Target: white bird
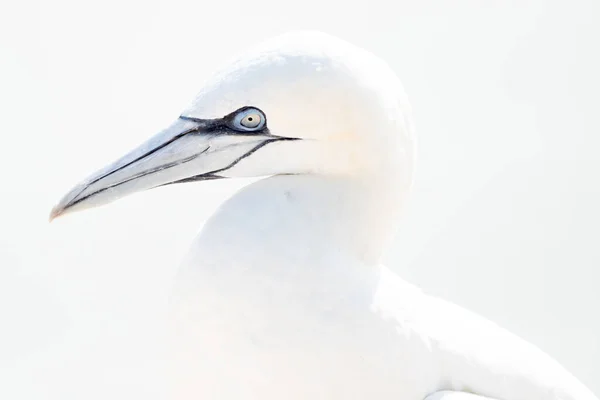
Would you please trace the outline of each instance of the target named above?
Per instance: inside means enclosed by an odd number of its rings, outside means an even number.
[[[129,194],[167,184],[221,178],[260,176],[268,177],[246,187],[224,203],[200,231],[182,268],[173,303],[173,344],[169,356],[173,382],[172,399],[337,399],[466,400],[485,397],[501,400],[597,400],[590,390],[541,350],[486,320],[444,300],[428,296],[380,264],[381,255],[394,232],[398,216],[411,185],[414,153],[414,132],[409,104],[399,80],[384,62],[368,52],[325,34],[301,32],[281,36],[255,47],[210,80],[193,103],[170,127],[75,187],[55,206],[50,217],[108,203]]]

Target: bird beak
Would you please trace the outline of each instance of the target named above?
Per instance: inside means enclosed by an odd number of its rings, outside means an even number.
[[[67,213],[107,204],[130,194],[160,186],[175,183],[223,178],[218,174],[233,167],[240,161],[271,142],[290,139],[271,135],[268,131],[248,134],[219,130],[213,120],[203,120],[181,117],[169,127],[118,160],[93,174],[70,190],[51,211],[50,220]]]

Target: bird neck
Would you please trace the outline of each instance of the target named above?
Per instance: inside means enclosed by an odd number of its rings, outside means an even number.
[[[306,175],[280,175],[261,180],[244,188],[223,204],[208,221],[198,236],[192,248],[193,258],[228,266],[235,263],[279,265],[292,262],[300,265],[320,263],[340,262],[339,258],[356,261],[364,265],[377,265],[386,246],[394,232],[399,209],[403,196],[403,187],[390,179],[377,178]]]

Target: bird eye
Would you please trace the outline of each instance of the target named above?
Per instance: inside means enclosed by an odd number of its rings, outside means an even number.
[[[236,114],[233,120],[233,124],[236,129],[243,131],[256,131],[261,129],[265,126],[266,120],[265,116],[260,110],[253,108],[249,108],[243,110]]]
[[[258,114],[249,114],[242,118],[240,122],[241,125],[248,128],[255,128],[260,125],[261,121],[261,116]]]

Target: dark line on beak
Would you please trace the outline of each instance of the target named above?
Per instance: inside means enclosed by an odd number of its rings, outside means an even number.
[[[254,153],[261,148],[271,143],[279,141],[294,140],[299,140],[295,138],[276,137],[276,138],[269,139],[262,142],[253,148],[243,155],[239,157],[227,166],[223,168],[216,170],[212,171],[211,174],[216,174],[222,172],[231,168],[237,164],[242,160],[248,157]]]
[[[220,179],[225,178],[216,174],[227,170],[233,167],[237,164],[242,160],[248,157],[254,153],[261,148],[271,143],[279,141],[296,140],[301,140],[297,138],[279,137],[274,137],[276,138],[269,139],[262,142],[253,148],[243,155],[239,157],[227,166],[223,168],[212,171],[206,173],[193,176],[166,184],[165,185],[171,184],[192,182],[197,181],[213,179]]]
[[[143,154],[131,161],[121,166],[98,177],[89,182],[87,182],[83,188],[74,198],[77,198],[86,188],[95,183],[135,163],[142,160],[147,157],[158,151],[171,144],[182,137],[190,133],[194,132],[198,130],[198,128],[194,128],[182,132],[172,137],[172,138],[156,147]],[[69,207],[79,202],[83,199],[89,197],[89,195],[66,206]]]
[[[223,177],[216,175],[235,166],[242,160],[248,157],[263,147],[273,142],[299,140],[298,138],[277,137],[263,141],[243,155],[239,157],[225,167],[202,174],[165,184],[158,186],[164,186],[170,184],[181,183],[201,180],[218,179]],[[71,207],[91,197],[100,193],[144,176],[164,170],[189,162],[207,152],[211,148],[209,146],[201,152],[181,160],[176,161],[145,171],[139,173],[125,180],[98,190],[87,195],[68,204],[65,208]],[[186,134],[195,131],[191,130],[176,136],[172,139],[142,156],[138,157],[138,161],[142,159],[146,156],[151,154],[159,148],[162,148]],[[126,164],[130,166],[133,162]]]
[[[148,175],[164,170],[189,162],[200,156],[209,150],[211,146],[209,146],[199,153],[192,155],[192,156],[157,167],[141,172],[122,181],[98,190],[80,198],[67,205],[65,209],[73,206],[88,198],[98,194],[105,191],[142,177]]]
[[[209,121],[211,121],[212,120],[198,118],[189,116],[180,115],[179,118],[180,119],[187,120],[195,122],[204,124]]]
[[[94,184],[100,180],[105,178],[149,156],[158,151],[171,144],[180,138],[188,134],[197,130],[197,129],[193,129],[187,130],[176,135],[167,141],[156,147],[150,150],[142,155],[112,171],[111,171],[100,177],[95,179],[87,184],[89,185]]]
[[[189,183],[201,181],[212,180],[216,180],[225,178],[225,177],[208,173],[206,174],[197,175],[182,179],[171,182],[156,186],[157,187],[172,185],[172,184]]]

